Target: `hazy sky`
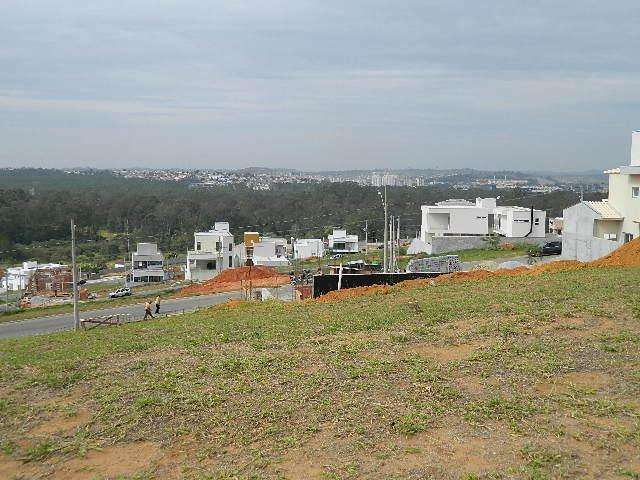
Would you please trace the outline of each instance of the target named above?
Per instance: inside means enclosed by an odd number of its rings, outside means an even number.
[[[640,2],[636,0],[464,0],[224,0],[100,0],[2,0],[0,8],[0,166],[91,166],[104,168],[134,166],[230,168],[264,166],[315,169],[441,167],[584,170],[628,163],[631,130],[640,129]]]

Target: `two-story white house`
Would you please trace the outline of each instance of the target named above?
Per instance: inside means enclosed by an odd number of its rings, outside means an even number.
[[[135,283],[160,282],[165,281],[164,258],[162,252],[158,250],[157,244],[153,243],[138,243],[136,252],[131,253],[131,271],[129,281]]]
[[[497,206],[495,198],[477,198],[475,203],[466,200],[454,199],[438,202],[434,205],[425,205],[421,206],[422,214],[421,233],[420,238],[426,252],[432,254],[465,249],[482,247],[485,238],[489,235],[495,234],[505,238],[516,239],[533,243],[545,238],[546,232],[546,215],[545,211],[515,206]]]
[[[493,232],[503,237],[512,238],[524,238],[528,237],[535,238],[544,238],[546,234],[546,212],[534,209],[516,206],[498,206],[493,208]]]
[[[311,258],[322,258],[325,252],[324,243],[321,239],[298,239],[294,241],[293,250],[293,255],[295,259],[301,260]]]
[[[334,229],[332,234],[328,235],[328,248],[335,253],[357,253],[359,250],[359,240],[357,235],[348,235],[346,229]]]
[[[253,246],[251,259],[254,265],[270,266],[274,267],[279,266],[287,266],[291,264],[287,256],[287,241],[283,238],[265,237],[261,237],[260,241],[254,241]]]
[[[0,280],[0,289],[4,291],[8,288],[9,291],[16,291],[25,290],[38,268],[38,263],[35,261],[27,261],[20,267],[9,267]]]
[[[444,236],[485,236],[489,234],[489,214],[491,209],[495,207],[495,199],[482,199],[478,198],[475,203],[464,200],[454,199],[438,202],[434,205],[425,205],[421,206],[422,213],[421,238],[423,242],[429,243],[433,237]]]
[[[230,231],[228,222],[215,222],[213,229],[205,232],[194,232],[194,250],[187,251],[187,258],[185,274],[185,279],[193,281],[204,281],[214,277],[224,270],[236,266],[234,250],[234,238]]]
[[[605,256],[623,244],[640,236],[640,131],[634,131],[632,135],[630,162],[628,166],[622,166],[603,172],[608,175],[609,185],[608,199],[601,201],[583,201],[563,211],[563,257],[584,261],[590,261]]]

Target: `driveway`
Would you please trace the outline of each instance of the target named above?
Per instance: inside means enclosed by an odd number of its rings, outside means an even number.
[[[461,267],[463,271],[472,270],[480,265],[490,263],[494,263],[498,265],[505,262],[512,261],[516,261],[520,263],[524,266],[528,266],[527,264],[528,256],[524,255],[515,257],[497,258],[488,260],[461,262]],[[559,255],[549,255],[551,256],[536,257],[534,265],[548,263],[561,260],[566,260]]]

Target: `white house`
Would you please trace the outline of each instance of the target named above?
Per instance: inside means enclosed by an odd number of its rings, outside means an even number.
[[[328,235],[328,247],[335,253],[357,253],[359,250],[358,235],[347,235],[346,229],[334,229],[332,234]]]
[[[293,248],[294,258],[301,260],[311,258],[320,258],[324,256],[324,242],[320,239],[299,239],[294,242]]]
[[[640,131],[634,131],[632,137],[630,165],[605,171],[609,180],[609,190],[608,199],[598,202],[583,201],[563,211],[563,256],[581,261],[590,261],[606,255],[625,243],[639,236],[640,212]]]
[[[477,198],[475,203],[459,199],[453,199],[422,206],[422,219],[420,239],[424,249],[428,253],[433,254],[456,250],[482,247],[485,237],[491,234],[496,234],[502,237],[531,242],[537,242],[546,235],[545,229],[546,213],[540,210],[514,206],[496,206],[496,198]]]
[[[164,262],[164,256],[155,243],[138,243],[136,252],[133,252],[131,256],[131,268],[130,281],[134,283],[149,282],[160,282],[165,279]]]
[[[454,199],[438,202],[434,205],[425,205],[421,206],[422,213],[421,240],[428,244],[433,237],[440,236],[485,236],[489,234],[489,212],[495,205],[495,199],[482,199],[478,198],[475,203],[464,200]]]
[[[523,238],[527,237],[540,238],[544,238],[546,234],[546,228],[545,224],[546,216],[546,212],[533,209],[515,206],[501,206],[493,208],[493,231],[501,236],[509,238]]]
[[[286,240],[283,238],[274,238],[264,237],[258,242],[253,241],[253,249],[251,258],[254,265],[273,266],[286,266],[290,265],[290,261],[286,258]]]
[[[187,258],[185,274],[185,280],[202,281],[213,278],[225,269],[232,268],[236,265],[234,250],[234,238],[230,231],[228,222],[215,222],[213,229],[206,232],[194,232],[194,250],[187,251]]]
[[[0,280],[0,286],[5,292],[8,286],[9,291],[14,291],[25,290],[38,267],[38,263],[34,261],[23,262],[22,267],[9,267]]]

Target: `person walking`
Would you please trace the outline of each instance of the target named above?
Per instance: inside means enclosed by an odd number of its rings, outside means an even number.
[[[155,303],[155,313],[157,316],[160,312],[160,296],[158,295],[155,300],[154,305]]]
[[[146,320],[149,316],[151,319],[155,318],[152,313],[152,309],[151,304],[148,300],[145,304],[145,314],[143,320]]]

